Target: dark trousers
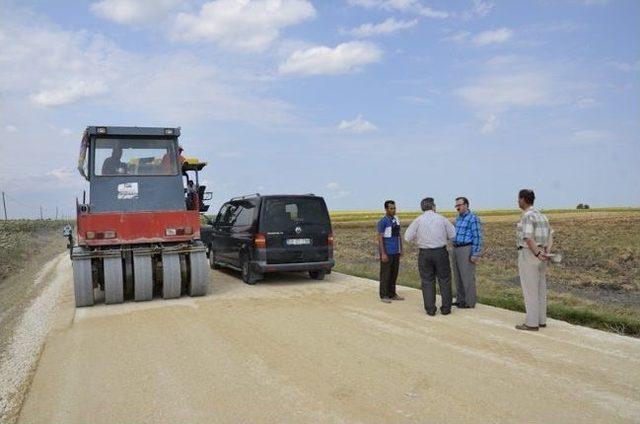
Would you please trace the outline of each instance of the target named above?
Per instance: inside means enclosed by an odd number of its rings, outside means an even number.
[[[444,247],[436,249],[419,249],[418,265],[422,286],[422,291],[425,309],[429,313],[434,313],[436,310],[435,299],[436,301],[436,291],[435,282],[437,276],[442,302],[441,311],[447,314],[451,309],[452,300],[451,271],[448,250]]]
[[[392,298],[396,296],[396,282],[398,274],[400,261],[400,254],[388,255],[388,261],[384,262],[380,261],[380,286],[379,290],[380,294],[380,298]]]

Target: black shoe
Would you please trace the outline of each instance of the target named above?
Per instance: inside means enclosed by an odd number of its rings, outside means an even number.
[[[532,327],[525,324],[519,324],[521,325],[517,325],[514,327],[518,330],[531,331],[539,331],[539,327]]]
[[[426,311],[427,315],[431,316],[435,316],[436,315],[436,311],[430,311],[432,312],[427,311],[427,313]]]
[[[463,304],[465,303],[461,302],[455,301],[457,302],[453,302],[452,305],[453,306],[460,307],[461,305],[465,305]]]
[[[442,310],[441,308],[441,314],[444,315],[449,315],[451,312],[451,310]]]

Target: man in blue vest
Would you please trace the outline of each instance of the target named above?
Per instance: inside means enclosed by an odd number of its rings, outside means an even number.
[[[377,224],[377,236],[380,258],[380,285],[379,290],[381,301],[385,303],[391,303],[392,300],[405,300],[396,294],[396,283],[402,251],[402,242],[400,234],[400,222],[396,216],[396,206],[393,200],[384,201],[385,215]]]

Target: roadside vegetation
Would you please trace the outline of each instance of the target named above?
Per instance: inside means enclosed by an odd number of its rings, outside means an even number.
[[[556,232],[554,250],[563,254],[563,263],[551,266],[548,275],[548,312],[551,317],[586,326],[640,337],[640,209],[602,209],[546,211]],[[478,295],[481,303],[517,311],[524,311],[524,307],[517,269],[515,243],[515,225],[519,219],[518,211],[488,211],[479,213],[484,223],[485,246],[481,263],[477,270]],[[336,271],[378,280],[378,257],[375,239],[375,222],[381,215],[371,212],[332,212],[336,241],[335,253]],[[420,283],[417,267],[417,247],[406,244],[398,282],[403,285],[418,288]],[[404,230],[418,213],[405,213],[400,215]],[[453,218],[454,212],[444,214]]]
[[[61,232],[67,221],[56,220],[5,220],[0,222],[0,285],[5,278],[22,269],[25,262],[41,253],[43,247],[48,244],[53,236],[58,236],[61,241],[63,238]]]

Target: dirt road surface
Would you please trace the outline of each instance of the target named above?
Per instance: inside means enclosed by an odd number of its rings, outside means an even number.
[[[74,310],[70,266],[56,268],[64,274],[64,294],[19,417],[19,423],[478,423],[640,423],[640,340],[550,320],[549,327],[537,333],[515,331],[513,326],[523,320],[523,314],[480,305],[474,310],[456,310],[449,316],[428,317],[423,311],[421,292],[406,287],[398,290],[407,300],[384,305],[377,298],[377,282],[333,273],[320,283],[299,275],[276,275],[255,286],[244,285],[235,273],[211,272],[212,290],[207,297],[92,307]]]

